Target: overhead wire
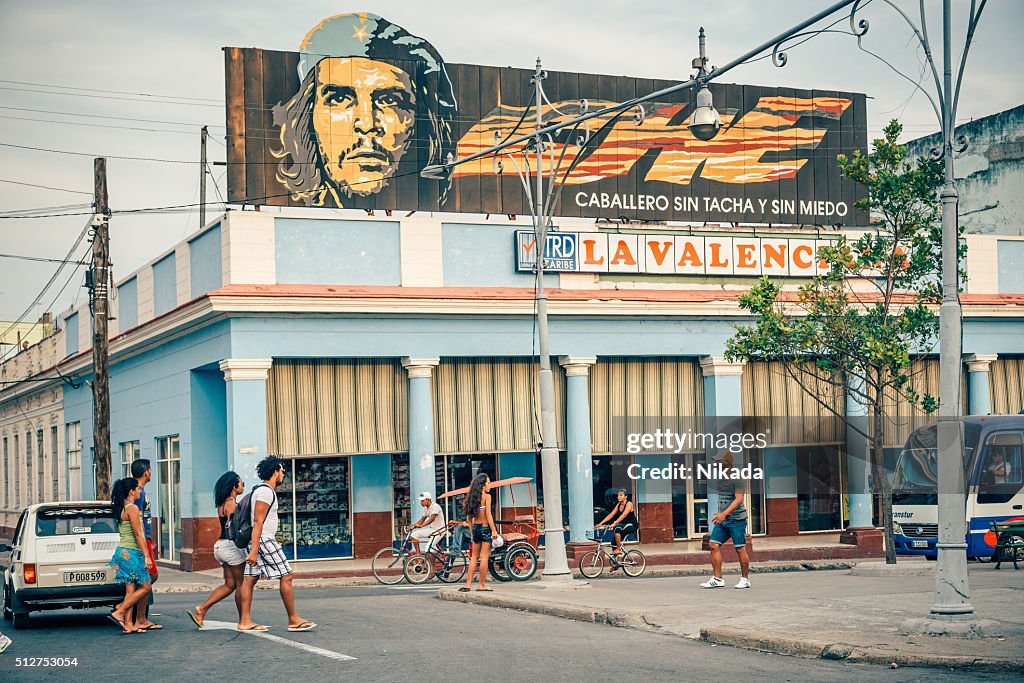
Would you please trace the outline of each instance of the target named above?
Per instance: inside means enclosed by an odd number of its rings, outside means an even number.
[[[68,264],[72,259],[78,247],[88,234],[92,226],[92,220],[90,219],[79,234],[54,273],[29,305],[19,317],[13,322],[0,334],[0,338],[4,338],[12,330],[18,325],[25,320],[38,305]],[[81,266],[76,266],[76,269]]]
[[[0,183],[5,183],[36,188],[70,193],[81,194],[92,196],[92,192],[83,191],[44,185],[6,179],[0,179]]]

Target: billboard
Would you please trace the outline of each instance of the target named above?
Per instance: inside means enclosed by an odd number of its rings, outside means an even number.
[[[429,42],[374,14],[358,13],[328,17],[308,32],[297,52],[225,47],[229,201],[261,205],[511,214],[529,214],[528,202],[511,161],[501,170],[491,157],[457,166],[451,176],[440,180],[419,177],[422,167],[481,151],[507,137],[536,131],[531,70],[447,63]],[[598,116],[589,123],[591,137],[574,164],[563,163],[564,185],[555,205],[555,216],[642,220],[753,222],[779,224],[865,225],[868,217],[854,206],[865,190],[840,176],[835,156],[866,149],[866,107],[864,94],[714,83],[710,87],[724,126],[711,141],[697,140],[686,128],[695,105],[694,91],[685,91],[643,104],[644,119],[637,125],[631,112]],[[550,71],[544,83],[543,126],[674,85],[674,81]],[[577,139],[566,130],[550,139],[542,172],[563,153],[573,160]],[[524,174],[533,175],[536,164],[520,162]]]

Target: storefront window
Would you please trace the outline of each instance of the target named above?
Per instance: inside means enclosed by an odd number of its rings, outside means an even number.
[[[438,495],[448,491],[469,486],[473,478],[480,473],[486,473],[492,481],[498,479],[497,454],[470,454],[460,455],[436,456],[435,461],[435,482]],[[460,520],[465,518],[461,508],[463,497],[450,497],[442,501],[447,520]],[[492,509],[492,514],[496,513],[496,509]]]
[[[815,446],[808,448],[798,448],[796,453],[799,526],[800,531],[836,530],[842,528],[840,491],[842,486],[839,449],[834,446]]]
[[[393,488],[393,502],[394,538],[402,538],[401,529],[411,524],[411,506],[409,460],[408,454],[393,454],[391,458],[391,480]]]
[[[280,525],[278,539],[284,547],[288,558],[298,560],[352,557],[349,457],[325,457],[321,458],[299,458],[288,461],[285,480],[277,489]]]
[[[620,488],[625,489],[630,500],[636,503],[635,482],[627,474],[628,467],[633,461],[633,456],[593,456],[593,487],[594,525],[598,523],[608,515],[617,502],[617,493]],[[644,520],[640,520],[642,526]]]

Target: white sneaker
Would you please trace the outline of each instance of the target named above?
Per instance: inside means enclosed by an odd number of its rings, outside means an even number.
[[[712,588],[724,587],[725,583],[723,579],[713,576],[706,582],[700,584],[700,587],[709,589]]]
[[[4,652],[12,643],[10,638],[0,633],[0,653]]]
[[[742,577],[733,588],[738,589],[747,589],[751,587],[751,584],[748,578]]]

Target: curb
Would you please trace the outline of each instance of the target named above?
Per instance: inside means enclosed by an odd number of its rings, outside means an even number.
[[[1024,659],[993,659],[963,655],[916,654],[872,648],[864,648],[842,643],[825,643],[814,641],[799,641],[776,637],[755,636],[740,630],[724,628],[700,628],[700,640],[714,644],[726,645],[775,654],[888,666],[913,667],[938,667],[969,671],[1001,673],[1024,671]]]
[[[713,627],[700,627],[698,639],[713,645],[724,645],[762,652],[807,658],[901,667],[939,667],[968,671],[1003,673],[1024,671],[1024,659],[993,659],[962,655],[911,654],[873,648],[863,648],[841,643],[827,643],[751,634],[741,630]],[[656,633],[691,640],[695,638],[665,630],[648,622],[642,613],[616,610],[603,610],[556,603],[538,603],[530,599],[497,594],[461,593],[450,589],[438,591],[435,597],[441,600],[524,611],[578,621],[602,624]]]
[[[462,593],[451,589],[438,591],[435,597],[441,600],[501,608],[519,610],[577,621],[595,623],[654,632],[659,632],[659,628],[646,622],[642,614],[627,611],[594,609],[565,604],[551,603],[539,604],[529,600],[496,594],[483,596],[474,593]]]

